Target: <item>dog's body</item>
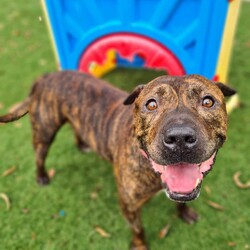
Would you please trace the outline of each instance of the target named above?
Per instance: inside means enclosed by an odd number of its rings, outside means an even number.
[[[47,74],[36,81],[28,98],[10,114],[0,117],[0,122],[10,122],[18,119],[29,112],[33,130],[33,143],[36,155],[37,173],[37,181],[41,184],[47,184],[49,180],[44,166],[44,162],[49,148],[59,128],[66,122],[70,123],[74,131],[78,147],[83,151],[90,148],[109,161],[113,163],[121,207],[124,215],[130,224],[133,232],[132,249],[146,249],[143,229],[140,219],[140,207],[164,186],[169,197],[177,201],[186,201],[194,199],[198,196],[201,181],[204,173],[209,171],[218,148],[222,145],[226,137],[227,121],[223,94],[227,96],[234,94],[233,90],[219,83],[217,85],[200,76],[190,76],[176,77],[164,76],[156,79],[144,86],[139,86],[130,96],[125,92],[115,88],[101,80],[80,73],[69,71]],[[196,214],[185,206],[181,204],[179,208],[180,215],[188,222],[196,221]],[[208,107],[211,103],[203,96],[213,96],[213,107]],[[203,100],[201,105],[199,97]]]

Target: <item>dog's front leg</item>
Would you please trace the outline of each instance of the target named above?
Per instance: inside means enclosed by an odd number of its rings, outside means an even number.
[[[122,211],[124,216],[127,220],[128,221],[132,231],[132,238],[131,242],[130,247],[131,250],[148,250],[148,248],[145,241],[144,231],[141,220],[140,207],[139,208],[131,207],[132,206],[125,203],[127,202],[121,201],[121,205]]]
[[[153,171],[148,159],[138,153],[136,154],[139,150],[129,144],[127,148],[122,147],[122,150],[119,152],[120,160],[119,164],[114,164],[114,172],[116,180],[121,208],[125,218],[126,218],[130,225],[132,233],[132,240],[130,245],[130,249],[137,250],[145,250],[149,249],[146,242],[144,232],[143,226],[141,220],[140,212],[143,205],[153,197],[153,195],[159,191],[162,187],[161,180],[155,172]],[[127,154],[123,155],[122,152],[127,152]]]
[[[198,214],[194,209],[190,207],[185,203],[177,203],[177,208],[178,216],[185,222],[189,224],[191,224],[195,223],[198,219],[199,218]]]

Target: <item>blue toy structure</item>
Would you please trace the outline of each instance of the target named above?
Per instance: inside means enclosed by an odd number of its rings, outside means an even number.
[[[170,70],[173,74],[194,73],[203,75],[211,79],[215,76],[224,33],[230,5],[241,0],[230,1],[224,0],[121,0],[93,0],[89,1],[81,0],[70,1],[66,0],[42,0],[48,19],[61,69],[72,69],[91,72],[91,63],[96,62],[100,67],[104,64],[101,74],[117,66],[128,66],[147,67]],[[164,49],[163,54],[158,56],[151,65],[147,60],[160,49]],[[107,53],[114,48],[114,53],[110,67],[104,67],[107,62]],[[126,40],[126,36],[134,35],[135,46],[132,52],[133,44]],[[161,58],[166,55],[171,57],[172,60]],[[147,41],[149,45],[143,46],[143,41]],[[120,40],[116,39],[116,35],[121,35]],[[234,4],[238,10],[239,5]],[[89,51],[89,57],[85,56]],[[150,46],[149,52],[147,46]],[[232,18],[236,19],[236,15]]]

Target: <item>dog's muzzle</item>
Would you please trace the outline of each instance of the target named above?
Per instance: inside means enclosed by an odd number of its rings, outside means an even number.
[[[157,163],[147,154],[142,150],[142,154],[149,159],[153,168],[155,172],[159,173],[168,198],[175,201],[184,202],[193,200],[197,198],[199,194],[202,181],[205,175],[211,170],[213,165],[215,161],[215,157],[217,152],[214,152],[211,157],[204,161],[199,163],[188,163],[182,162],[174,164],[166,165],[161,165]]]

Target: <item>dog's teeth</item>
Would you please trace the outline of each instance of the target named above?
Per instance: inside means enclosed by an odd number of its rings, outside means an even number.
[[[200,179],[198,177],[196,181],[195,187],[197,187],[200,182]]]

